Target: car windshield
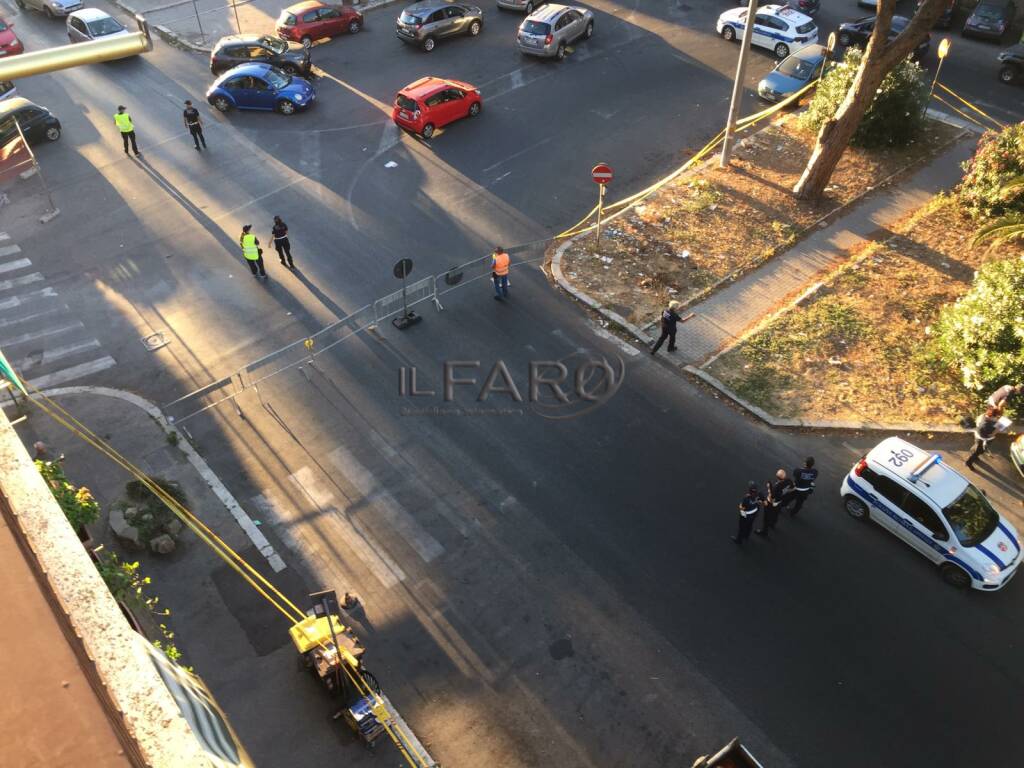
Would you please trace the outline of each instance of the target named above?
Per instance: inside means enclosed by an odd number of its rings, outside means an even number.
[[[778,66],[779,73],[800,80],[806,80],[810,78],[815,68],[815,64],[813,62],[798,58],[794,56],[786,59]]]
[[[98,37],[117,33],[126,29],[118,21],[109,17],[87,23],[90,32],[93,37]]]
[[[286,27],[296,26],[296,17],[286,11],[282,11],[277,21],[277,25]]]
[[[261,39],[261,43],[273,52],[279,54],[286,52],[288,50],[288,46],[287,42],[277,37],[266,36]]]
[[[522,31],[528,34],[537,35],[547,35],[550,31],[550,25],[546,23],[537,21],[527,20],[522,25]]]
[[[275,68],[268,68],[265,74],[265,77],[271,88],[276,91],[285,88],[292,81],[292,77],[280,70]]]
[[[944,513],[961,545],[966,546],[975,546],[988,538],[997,526],[999,518],[986,497],[972,485],[968,485],[962,495],[945,509]]]
[[[409,111],[416,111],[417,107],[417,103],[412,99],[407,96],[402,94],[398,94],[396,100],[397,105],[402,109]]]
[[[419,25],[422,23],[422,19],[415,15],[411,14],[407,12],[403,12],[400,17],[400,21],[405,24],[412,25]]]
[[[804,24],[797,27],[795,31],[799,34],[805,34],[815,29],[815,23],[809,22]]]
[[[994,5],[979,4],[974,11],[974,15],[980,18],[990,21],[996,21],[1001,19],[1003,9]]]

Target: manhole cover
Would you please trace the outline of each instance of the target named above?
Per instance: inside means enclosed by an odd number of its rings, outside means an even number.
[[[154,351],[168,344],[169,342],[165,337],[163,332],[156,332],[142,338],[142,342],[148,351]]]

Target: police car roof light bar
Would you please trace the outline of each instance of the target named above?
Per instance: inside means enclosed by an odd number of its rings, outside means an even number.
[[[920,462],[918,466],[911,471],[908,479],[913,483],[916,483],[927,470],[934,465],[941,462],[942,458],[940,454],[935,453]]]

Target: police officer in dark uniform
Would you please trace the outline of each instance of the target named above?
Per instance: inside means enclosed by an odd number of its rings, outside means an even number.
[[[758,489],[757,484],[751,481],[748,486],[747,494],[741,499],[739,506],[739,521],[736,535],[731,537],[735,543],[740,544],[750,536],[756,516],[763,504],[763,498]]]
[[[780,513],[792,500],[792,494],[793,482],[787,475],[784,469],[779,469],[776,474],[776,479],[774,483],[770,482],[766,483],[768,495],[764,508],[764,516],[762,526],[755,532],[760,535],[767,535],[769,530],[774,530]]]
[[[790,513],[793,517],[798,514],[806,500],[813,492],[818,473],[818,469],[814,468],[814,457],[807,457],[804,468],[797,468],[793,470],[792,478],[794,487],[793,496],[794,502]]]
[[[680,302],[672,300],[663,312],[661,318],[661,335],[652,350],[651,355],[657,354],[656,353],[667,338],[669,342],[668,347],[668,352],[676,351],[675,343],[677,324],[682,319],[676,310],[681,306]]]

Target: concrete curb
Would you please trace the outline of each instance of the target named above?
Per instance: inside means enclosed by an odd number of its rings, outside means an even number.
[[[183,37],[165,25],[153,24],[149,27],[167,43],[177,46],[196,53],[209,54],[212,50],[212,45],[199,45]],[[140,16],[145,18],[146,14],[166,10],[168,6],[152,8],[145,11],[138,10],[120,0],[110,0],[112,4],[133,16]],[[373,0],[364,4],[356,3],[352,6],[361,13],[398,2],[398,0]]]
[[[187,440],[181,440],[177,445],[202,478],[224,505],[255,547],[259,550],[275,573],[284,570],[287,566],[264,535],[205,461]],[[41,393],[50,398],[66,395],[92,395],[115,398],[133,405],[141,409],[148,415],[166,432],[176,431],[166,420],[158,407],[153,403],[133,393],[105,387],[83,386],[72,386],[47,390]]]
[[[840,420],[815,420],[793,419],[774,417],[759,407],[748,402],[717,379],[706,372],[692,365],[686,365],[682,368],[718,391],[769,425],[779,427],[868,431],[911,432],[968,433],[972,431],[955,425],[937,425],[913,422],[900,423],[863,422]]]

